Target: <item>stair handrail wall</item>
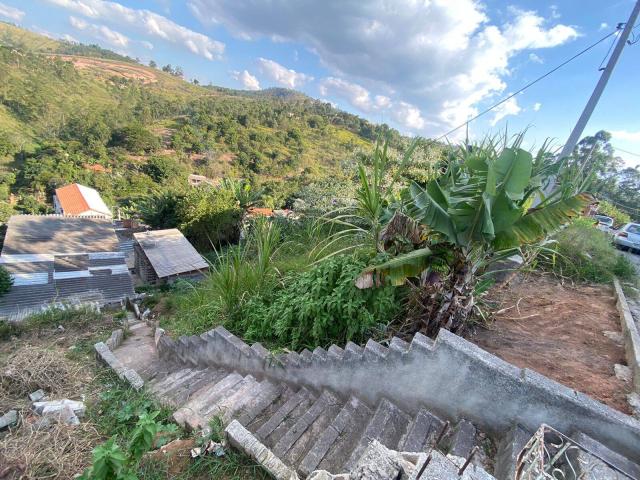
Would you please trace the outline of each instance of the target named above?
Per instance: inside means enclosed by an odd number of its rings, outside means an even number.
[[[454,421],[466,418],[487,432],[500,436],[516,423],[533,432],[544,422],[567,434],[575,430],[582,431],[635,462],[640,462],[640,422],[635,419],[529,369],[523,369],[506,362],[443,328],[434,341],[420,334],[415,335],[410,345],[398,339],[393,341],[388,349],[370,340],[364,349],[349,343],[344,350],[332,346],[328,352],[322,349],[274,356],[260,344],[250,346],[221,326],[198,336],[183,336],[176,340],[169,338],[161,328],[156,329],[155,341],[159,355],[165,359],[200,367],[221,367],[318,391],[328,389],[344,396],[354,395],[373,406],[386,397],[408,412],[416,413],[423,406],[444,418]]]

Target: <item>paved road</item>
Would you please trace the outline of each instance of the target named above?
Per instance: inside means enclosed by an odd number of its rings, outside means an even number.
[[[628,252],[620,252],[628,258],[635,264],[636,268],[640,274],[640,254]]]

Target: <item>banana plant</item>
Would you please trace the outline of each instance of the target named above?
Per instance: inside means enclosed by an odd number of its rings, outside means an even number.
[[[473,294],[478,272],[491,258],[505,258],[521,246],[539,242],[578,215],[592,199],[589,194],[566,188],[555,199],[541,203],[537,208],[529,208],[530,200],[544,184],[544,171],[557,173],[558,165],[549,167],[548,157],[544,169],[535,163],[546,156],[539,154],[534,161],[532,154],[520,148],[521,136],[511,146],[500,150],[489,142],[474,148],[461,147],[457,158],[450,162],[445,173],[425,185],[411,184],[408,190],[409,202],[408,212],[418,226],[427,230],[426,240],[414,244],[414,250],[368,268],[356,281],[357,287],[366,288],[388,282],[397,285],[409,284],[414,292],[410,297],[410,311],[417,316],[416,320],[426,334],[434,334],[442,327],[456,331],[464,326],[475,305]]]

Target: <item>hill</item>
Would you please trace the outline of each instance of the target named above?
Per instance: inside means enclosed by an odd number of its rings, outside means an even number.
[[[397,143],[401,137],[385,125],[377,126],[298,92],[277,88],[252,92],[191,84],[173,72],[149,67],[94,45],[83,45],[56,40],[0,22],[0,195],[1,209],[6,212],[9,200],[18,211],[43,212],[50,208],[52,189],[75,180],[98,188],[112,205],[123,205],[176,183],[186,184],[187,173],[198,173],[215,179],[226,176],[244,178],[266,191],[268,203],[280,207],[292,192],[309,182],[342,174],[341,163],[351,159],[361,149],[368,149],[381,132],[390,132]]]

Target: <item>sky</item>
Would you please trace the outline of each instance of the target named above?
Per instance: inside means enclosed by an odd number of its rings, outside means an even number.
[[[148,63],[179,65],[187,78],[225,87],[254,90],[272,87],[292,88],[378,123],[386,122],[406,134],[437,138],[610,33],[629,16],[635,0],[572,0],[548,2],[529,0],[188,0],[105,1],[101,0],[0,0],[0,18],[51,37],[96,44]],[[524,146],[533,149],[549,137],[559,147],[566,140],[600,76],[599,68],[615,38],[610,38],[542,81],[468,125],[472,140],[499,133],[526,131]],[[627,46],[584,133],[589,135],[603,129],[612,132],[615,151],[630,166],[640,165],[640,97],[637,86],[640,69],[640,42]],[[453,142],[465,137],[464,127],[448,137]],[[635,29],[635,38],[640,40],[640,26]]]

